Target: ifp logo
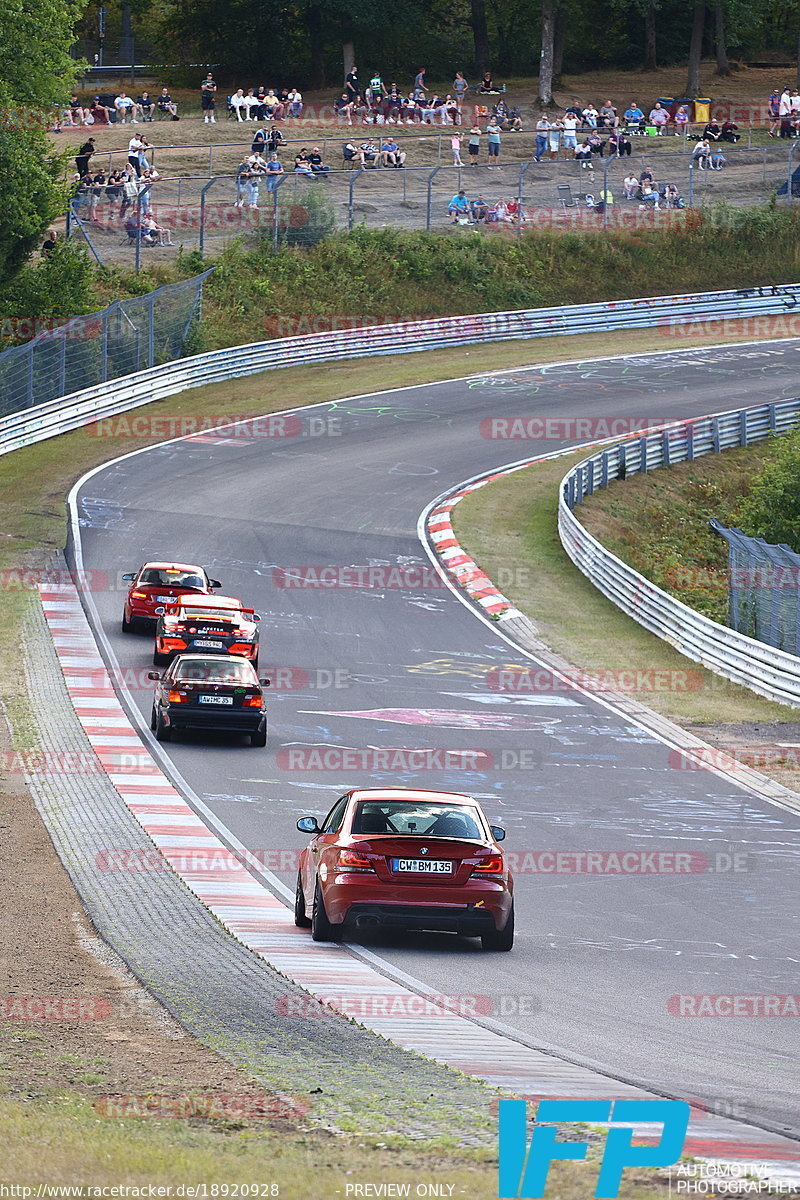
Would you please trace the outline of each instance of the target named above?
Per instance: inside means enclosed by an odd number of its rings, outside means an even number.
[[[633,1146],[634,1128],[609,1128],[595,1192],[595,1198],[615,1198],[618,1194],[625,1167],[662,1167],[675,1163],[682,1152],[690,1115],[690,1106],[686,1101],[666,1100],[541,1100],[537,1105],[536,1120],[529,1147],[527,1140],[527,1106],[524,1100],[501,1100],[499,1104],[499,1167],[498,1196],[504,1200],[543,1198],[551,1161],[585,1159],[589,1144],[582,1141],[558,1142],[556,1125],[566,1123],[637,1122],[664,1126],[657,1145]]]

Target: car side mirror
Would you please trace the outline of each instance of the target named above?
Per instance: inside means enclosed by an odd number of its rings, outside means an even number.
[[[259,614],[255,613],[253,614],[252,614],[254,623],[255,622],[260,622],[262,618]]]
[[[310,833],[316,833],[320,831],[318,823],[316,818],[312,816],[306,816],[297,820],[297,827],[301,832]]]
[[[259,680],[262,686],[267,687],[271,687],[271,678],[265,677]]]
[[[209,587],[214,588],[220,588],[222,585],[220,581],[211,579],[209,581]]]
[[[149,671],[146,677],[150,680],[156,681],[160,681],[161,677],[160,673],[155,671]]]
[[[136,574],[132,572],[129,572],[122,575],[122,580],[128,582],[132,582],[136,579]]]
[[[504,828],[492,825],[490,827],[490,831],[494,839],[499,842],[506,838],[506,832]]]

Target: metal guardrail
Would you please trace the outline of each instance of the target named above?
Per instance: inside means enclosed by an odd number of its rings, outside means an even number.
[[[267,341],[214,351],[129,375],[113,382],[67,395],[0,419],[0,455],[192,388],[279,368],[401,352],[406,353],[478,343],[646,327],[692,324],[716,319],[783,313],[800,305],[800,284],[779,287],[743,289],[678,296],[644,298],[606,303],[448,317]]]
[[[800,659],[713,621],[668,594],[609,551],[582,526],[573,513],[584,497],[618,479],[737,446],[746,446],[774,434],[783,434],[800,424],[800,398],[678,423],[605,448],[571,469],[561,482],[557,525],[561,542],[570,559],[600,592],[643,627],[674,646],[678,651],[726,678],[779,703],[800,707]]]

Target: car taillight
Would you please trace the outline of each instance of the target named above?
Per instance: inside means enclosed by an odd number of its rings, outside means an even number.
[[[184,693],[174,690],[170,690],[168,694],[168,702],[176,704],[188,702],[188,696]]]
[[[132,598],[147,599],[148,597],[147,593],[140,591],[134,591],[130,594]]]
[[[263,701],[260,695],[245,696],[243,703],[243,707],[259,708],[263,706]]]
[[[368,859],[351,850],[341,849],[337,861],[337,868],[341,870],[352,871],[373,871],[372,865]]]
[[[503,858],[499,856],[495,856],[484,860],[478,864],[473,869],[473,874],[488,875],[502,875],[504,871],[504,863]]]

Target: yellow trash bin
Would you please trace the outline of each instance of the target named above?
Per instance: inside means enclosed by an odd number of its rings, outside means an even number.
[[[712,102],[711,98],[697,98],[694,102],[694,121],[698,124],[705,124],[709,122],[710,116],[710,106]]]

